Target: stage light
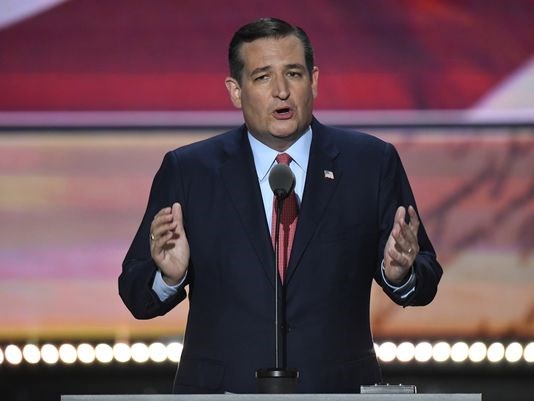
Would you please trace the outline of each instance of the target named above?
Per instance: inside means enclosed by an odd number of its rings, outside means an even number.
[[[463,362],[468,358],[469,352],[469,346],[464,342],[457,342],[451,347],[450,356],[453,361],[458,363]]]
[[[10,363],[11,364],[16,365],[20,364],[23,358],[23,357],[22,353],[19,347],[15,345],[9,345],[5,348],[4,352],[6,361]]]
[[[59,358],[63,363],[68,364],[73,364],[77,359],[77,354],[76,349],[72,344],[64,343],[66,344],[62,344],[59,348]]]
[[[448,360],[450,356],[451,348],[449,344],[445,342],[442,342],[444,341],[436,343],[433,347],[433,353],[432,351],[433,359],[437,362],[444,362]]]
[[[3,363],[4,359],[4,354],[1,348],[0,351],[0,365]]]
[[[414,359],[415,353],[415,347],[412,343],[408,342],[404,342],[398,345],[396,352],[396,356],[399,361],[405,363],[410,361]]]
[[[143,343],[136,343],[131,346],[131,350],[132,358],[135,362],[142,363],[146,362],[149,358],[149,351],[147,345]]]
[[[419,362],[425,362],[429,361],[432,357],[433,353],[433,349],[432,345],[428,342],[421,342],[416,345],[415,350],[415,359]]]
[[[483,361],[486,357],[487,349],[485,344],[481,342],[474,342],[469,348],[469,358],[471,362],[477,363]]]
[[[183,350],[183,346],[181,343],[177,342],[172,342],[167,345],[167,356],[169,360],[176,363],[180,361],[182,352]]]
[[[24,360],[28,363],[33,364],[37,364],[40,360],[41,358],[41,354],[39,348],[34,344],[28,344],[23,347],[22,353]]]
[[[521,359],[523,352],[523,348],[520,343],[514,342],[513,342],[506,347],[505,356],[506,360],[511,363],[513,363],[517,362]]]
[[[395,344],[391,342],[384,342],[384,343],[380,345],[379,350],[379,355],[378,355],[381,360],[385,362],[390,362],[394,360],[396,356],[396,354],[397,348]]]
[[[83,363],[88,364],[94,362],[95,358],[95,351],[93,347],[89,344],[85,343],[81,343],[76,349],[79,360]]]
[[[128,344],[124,343],[116,343],[113,347],[113,354],[116,361],[123,363],[128,362],[131,358],[131,352],[130,347]]]
[[[154,362],[160,363],[165,361],[166,359],[167,361],[167,347],[163,344],[159,342],[157,342],[150,344],[148,348],[149,354],[149,358]]]
[[[112,361],[113,359],[113,350],[111,346],[107,344],[101,343],[95,347],[95,357],[98,362],[103,363],[108,363]]]
[[[48,364],[54,364],[58,362],[59,358],[59,354],[58,350],[54,345],[50,344],[44,344],[41,348],[41,359]]]
[[[530,363],[534,362],[534,342],[530,342],[524,349],[524,351],[523,355],[526,362]]]
[[[180,362],[183,346],[180,342],[171,342],[167,344],[156,342],[149,344],[139,342],[132,345],[122,342],[111,345],[102,343],[94,347],[89,344],[83,343],[77,346],[67,343],[63,344],[58,348],[52,344],[45,344],[40,347],[34,344],[26,344],[23,348],[12,344],[7,346],[4,350],[0,349],[0,365],[6,363],[16,365],[21,363],[36,364],[42,362],[53,365],[59,361],[66,364],[73,364],[78,360],[83,363],[88,364],[97,361],[101,363],[108,363],[115,360],[121,363],[132,361],[139,363],[151,362],[162,363],[168,360],[176,363]],[[477,363],[483,362],[496,363],[506,360],[510,363],[520,362],[523,358],[528,364],[534,362],[534,341],[524,345],[514,341],[508,345],[497,342],[486,344],[480,341],[469,345],[462,341],[452,344],[442,341],[432,344],[424,341],[416,344],[406,341],[399,344],[389,341],[380,344],[374,343],[374,349],[377,356],[382,362],[389,363],[397,361],[403,363],[415,362],[424,363],[433,360],[437,362],[445,362],[449,360],[458,363],[468,362]]]
[[[502,343],[496,342],[497,343],[492,343],[488,348],[486,357],[490,362],[495,363],[502,361],[504,357],[505,353],[505,349]]]

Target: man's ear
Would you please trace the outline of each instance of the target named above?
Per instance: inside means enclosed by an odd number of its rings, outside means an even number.
[[[317,66],[314,66],[312,72],[311,77],[312,75],[312,81],[311,83],[312,87],[312,92],[314,100],[317,96],[318,92],[318,84],[319,74],[319,70]]]
[[[241,109],[241,89],[239,83],[235,79],[231,77],[227,77],[225,81],[225,84],[229,94],[231,100],[234,107]]]

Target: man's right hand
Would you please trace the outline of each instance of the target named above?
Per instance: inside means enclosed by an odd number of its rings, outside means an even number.
[[[189,245],[183,225],[183,217],[180,203],[175,203],[171,206],[160,210],[155,216],[151,224],[150,233],[150,245],[151,255],[154,261],[160,270],[164,281],[169,285],[176,285],[182,280],[188,268],[190,253]]]

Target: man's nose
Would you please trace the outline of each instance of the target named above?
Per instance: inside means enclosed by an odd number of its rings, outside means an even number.
[[[290,93],[289,86],[284,76],[278,76],[272,81],[273,87],[273,96],[278,98],[282,100],[286,100],[289,97]]]

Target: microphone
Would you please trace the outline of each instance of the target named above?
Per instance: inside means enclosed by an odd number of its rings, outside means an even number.
[[[269,183],[272,190],[274,194],[279,201],[286,198],[291,192],[294,188],[295,184],[295,177],[291,169],[286,165],[280,163],[273,166],[269,175]]]
[[[295,186],[295,177],[289,166],[279,163],[272,167],[269,177],[269,184],[277,200],[276,205],[276,213],[274,247],[275,254],[274,273],[275,283],[274,287],[275,329],[274,337],[275,343],[275,364],[274,368],[264,368],[256,370],[257,388],[259,393],[294,393],[299,374],[298,370],[285,367],[286,356],[283,344],[283,327],[282,320],[285,313],[285,296],[282,296],[281,305],[279,303],[279,294],[283,291],[281,282],[278,278],[279,264],[279,238],[281,214],[283,206],[285,200],[293,190]]]

